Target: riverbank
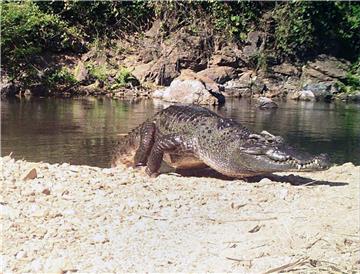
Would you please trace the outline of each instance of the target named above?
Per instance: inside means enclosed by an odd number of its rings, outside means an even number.
[[[4,3],[4,49],[0,90],[1,97],[12,96],[55,96],[66,97],[106,95],[113,98],[140,97],[151,97],[170,102],[193,103],[208,105],[222,104],[226,97],[265,97],[280,100],[328,101],[337,100],[349,102],[360,102],[359,24],[354,18],[360,18],[355,5],[331,3],[236,3],[211,2],[188,3],[174,2],[170,6],[160,2],[124,3],[120,2],[104,3],[41,4],[32,1],[25,3]],[[85,18],[82,22],[74,22],[72,14],[84,14]],[[19,24],[27,27],[16,29]],[[123,13],[127,15],[125,23]]]
[[[164,174],[155,179],[150,179],[131,169],[103,169],[94,167],[63,164],[34,163],[1,157],[2,181],[1,219],[3,229],[2,272],[110,272],[119,271],[134,272],[149,271],[156,272],[195,271],[268,273],[281,271],[331,271],[348,273],[359,268],[359,185],[360,167],[349,163],[324,171],[311,173],[279,174],[270,178],[260,178],[251,184],[240,180],[226,180],[204,177],[184,177],[173,174]],[[299,179],[300,175],[309,179]]]

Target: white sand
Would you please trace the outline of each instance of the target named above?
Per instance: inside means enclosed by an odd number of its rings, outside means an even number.
[[[104,169],[85,166],[55,165],[14,160],[9,157],[1,157],[2,175],[1,183],[2,191],[0,203],[2,231],[1,260],[2,272],[113,272],[117,271],[138,272],[142,271],[161,272],[196,271],[262,273],[270,270],[275,271],[354,272],[360,267],[359,199],[360,167],[349,163],[320,172],[295,174],[315,180],[323,180],[328,182],[315,182],[299,186],[281,181],[291,178],[296,182],[302,181],[295,177],[264,178],[259,182],[249,183],[239,180],[224,180],[202,177],[184,177],[164,174],[155,179],[150,179],[131,169]],[[26,181],[21,180],[32,167],[36,169],[37,177]]]

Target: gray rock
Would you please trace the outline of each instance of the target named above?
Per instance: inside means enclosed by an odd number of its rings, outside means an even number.
[[[302,75],[301,77],[304,82],[308,83],[312,83],[334,81],[344,79],[348,70],[350,69],[350,62],[330,56],[324,55],[319,55],[316,59],[312,61],[307,63],[302,69]]]
[[[210,79],[200,76],[195,73],[188,70],[182,72],[181,76],[172,81],[169,87],[163,89],[155,90],[151,97],[163,100],[169,102],[173,102],[189,104],[214,105],[224,102],[224,97],[220,92],[218,86]]]
[[[248,34],[246,42],[247,45],[243,48],[243,56],[245,57],[246,61],[249,61],[252,57],[256,55],[263,50],[265,42],[264,36],[263,32],[256,31],[252,31],[248,33]]]
[[[250,70],[245,72],[239,77],[241,78],[231,80],[225,83],[223,87],[224,87],[224,95],[230,97],[251,96],[251,92],[252,92],[251,88],[252,82],[255,77],[256,76],[252,76],[256,73],[255,72]]]
[[[298,99],[302,101],[314,101],[316,100],[315,96],[312,91],[308,90],[301,90],[300,92],[299,90],[299,95]]]
[[[79,61],[77,65],[74,70],[74,76],[76,80],[80,82],[80,81],[84,81],[88,79],[89,78],[89,74],[87,69],[82,61]]]
[[[274,101],[269,98],[265,97],[259,97],[257,100],[257,107],[260,109],[274,109],[278,108],[278,104],[274,102]]]
[[[359,104],[360,100],[360,91],[354,91],[356,92],[349,93],[348,95],[348,99],[349,101],[358,102]]]
[[[335,89],[332,89],[333,85],[333,83],[331,82],[322,82],[318,83],[308,84],[303,87],[303,90],[310,91],[313,93],[317,101],[318,100],[331,100],[332,97],[335,91]]]

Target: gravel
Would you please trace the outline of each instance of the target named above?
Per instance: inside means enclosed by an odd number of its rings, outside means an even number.
[[[360,167],[349,163],[333,167],[326,171],[307,173],[279,173],[274,176],[262,177],[252,183],[241,180],[228,180],[211,177],[180,176],[175,174],[163,174],[156,178],[149,178],[136,170],[119,168],[103,169],[95,167],[64,164],[32,163],[21,160],[17,161],[8,156],[0,158],[2,173],[1,184],[2,192],[0,203],[2,231],[1,260],[2,272],[50,272],[54,273],[89,272],[195,272],[244,272],[249,273],[289,271],[355,272],[360,266],[359,197]]]

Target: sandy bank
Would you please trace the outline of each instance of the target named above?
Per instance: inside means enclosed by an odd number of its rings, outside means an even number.
[[[295,174],[310,179],[304,179],[284,174],[252,183],[236,180],[222,180],[215,178],[180,177],[175,175],[161,175],[155,179],[150,179],[131,169],[104,169],[86,166],[73,166],[65,164],[32,163],[1,157],[2,175],[1,184],[2,192],[0,204],[2,231],[1,262],[4,272],[84,272],[143,271],[170,272],[183,271],[242,272],[259,273],[283,270],[292,271],[320,271],[347,272],[355,271],[360,267],[359,198],[360,167],[349,163],[320,172]],[[21,180],[33,166],[38,174],[35,179]]]

